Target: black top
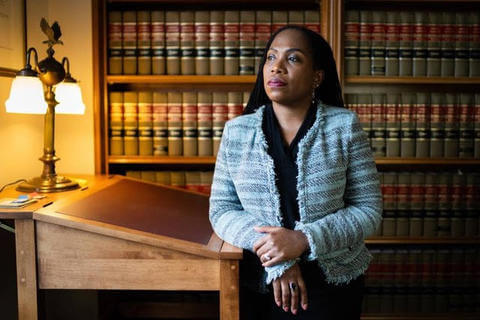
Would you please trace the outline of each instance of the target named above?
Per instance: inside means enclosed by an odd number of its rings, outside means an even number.
[[[298,194],[297,187],[297,180],[298,170],[296,162],[298,151],[298,143],[304,137],[315,121],[317,108],[313,106],[308,110],[304,120],[291,144],[287,145],[282,136],[280,126],[273,110],[273,106],[265,106],[262,128],[268,145],[268,154],[273,158],[276,178],[276,183],[280,198],[280,210],[283,216],[283,227],[291,229],[295,228],[295,221],[299,220],[299,210],[297,198]],[[266,274],[257,256],[248,250],[244,250],[244,257],[241,261],[240,276],[242,281],[241,284],[256,292],[265,292],[269,289],[264,286]],[[307,273],[318,273],[318,268],[315,264],[311,264],[315,271]],[[303,274],[305,279],[306,274]]]
[[[263,121],[263,128],[268,146],[268,152],[274,162],[276,178],[276,183],[280,197],[280,210],[283,216],[283,225],[285,228],[294,229],[296,221],[300,219],[299,215],[297,184],[297,180],[298,170],[296,162],[298,151],[298,143],[304,137],[315,121],[316,113],[316,107],[312,106],[308,110],[304,120],[297,133],[289,146],[282,136],[281,129],[272,107],[267,105]]]

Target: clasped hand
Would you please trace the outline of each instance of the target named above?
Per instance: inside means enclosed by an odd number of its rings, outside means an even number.
[[[305,235],[301,232],[279,227],[265,226],[267,227],[254,227],[257,232],[267,233],[266,235],[257,241],[254,245],[253,249],[259,258],[264,267],[273,266],[283,261],[294,259],[298,258],[308,247],[308,241]],[[287,312],[290,310],[293,314],[297,314],[298,302],[305,311],[307,308],[307,290],[298,264],[297,263],[289,269],[280,277],[274,280],[272,285],[274,293],[274,298],[277,305]]]

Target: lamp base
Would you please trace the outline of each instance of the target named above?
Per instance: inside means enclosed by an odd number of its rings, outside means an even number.
[[[36,177],[29,180],[19,185],[15,190],[22,192],[35,192],[46,193],[61,192],[75,189],[80,187],[78,183],[68,178],[61,176],[55,176],[54,179],[47,179],[40,177]]]

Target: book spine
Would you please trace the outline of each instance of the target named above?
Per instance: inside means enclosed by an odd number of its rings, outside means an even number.
[[[397,213],[396,230],[395,235],[404,237],[409,236],[409,224],[410,202],[410,174],[407,172],[401,172],[398,174],[397,195]]]
[[[137,41],[138,51],[138,74],[143,75],[147,75],[152,73],[152,57],[151,40],[152,36],[151,31],[151,17],[149,11],[137,11],[138,31],[138,37]]]
[[[131,75],[137,73],[137,30],[136,11],[124,11],[122,18],[122,29],[123,51],[123,73]]]
[[[437,223],[438,201],[438,193],[435,173],[429,172],[425,174],[425,205],[424,228],[424,237],[435,237],[437,234]]]
[[[459,116],[460,126],[459,149],[459,157],[464,158],[468,158],[473,157],[474,139],[474,115],[473,94],[467,93],[460,93],[459,96]]]
[[[194,15],[193,11],[181,11],[180,14],[180,59],[181,63],[180,67],[182,75],[191,75],[195,74],[195,58],[194,43],[195,39],[194,20]]]
[[[479,159],[480,159],[480,93],[476,93],[475,95],[474,116],[474,158]]]
[[[108,32],[108,54],[109,74],[115,75],[122,74],[122,58],[123,54],[122,43],[122,11],[109,11]]]
[[[264,55],[265,47],[270,37],[271,31],[271,11],[256,11],[255,39],[255,64],[254,73],[257,74],[258,72],[261,59]]]
[[[386,15],[385,11],[373,11],[372,14],[371,52],[371,75],[378,75],[382,76],[385,75],[385,53],[386,49],[385,36],[385,31]]]
[[[141,180],[152,182],[156,182],[156,180],[155,171],[141,171]]]
[[[197,100],[198,124],[198,150],[199,156],[213,156],[213,142],[212,119],[212,96],[211,92],[199,91]]]
[[[168,156],[182,156],[183,147],[182,140],[183,142],[182,119],[182,93],[178,92],[168,92],[167,96],[168,104]]]
[[[185,174],[185,189],[192,191],[199,192],[200,192],[201,185],[201,181],[200,172],[198,171],[186,171]]]
[[[414,113],[413,113],[416,96],[414,93],[406,92],[401,94],[401,105],[399,106],[400,122],[400,130],[401,134],[400,139],[401,143],[400,148],[400,157],[415,157],[415,124]]]
[[[165,12],[156,10],[151,12],[151,35],[152,57],[152,74],[157,75],[161,75],[165,74],[166,68],[165,57],[166,59],[165,36]]]
[[[384,182],[382,186],[383,204],[383,211],[382,236],[395,236],[396,224],[395,218],[397,207],[396,193],[397,175],[392,172],[384,172],[383,177]]]
[[[466,226],[465,203],[463,197],[464,189],[465,191],[466,180],[464,175],[457,174],[453,174],[450,190],[449,192],[451,197],[451,210],[452,214],[451,221],[451,237],[461,237],[466,235],[465,232]]]
[[[443,12],[442,24],[441,33],[441,76],[447,77],[450,76],[454,76],[454,72],[455,44],[455,12]]]
[[[278,30],[287,25],[288,17],[288,12],[286,11],[278,11],[274,10],[273,12],[272,10],[272,34],[274,33]]]
[[[239,64],[240,62],[239,71],[239,75],[253,75],[255,65],[254,60],[255,46],[254,48],[255,28],[255,12],[251,11],[240,11],[240,53]]]
[[[412,72],[413,68],[412,66],[413,50],[413,43],[414,21],[414,16],[413,12],[407,11],[400,11],[400,19],[401,23],[400,28],[400,37],[399,60],[399,76],[412,76]]]
[[[453,93],[445,93],[445,130],[444,145],[445,157],[458,157],[459,130],[459,126],[458,109],[456,105],[456,95]]]
[[[225,11],[225,31],[224,35],[225,41],[225,75],[239,75],[239,67],[240,45],[240,15],[239,11]]]
[[[180,19],[179,12],[175,11],[166,11],[165,15],[166,27],[166,73],[169,75],[179,75],[181,70],[180,69]]]
[[[443,102],[445,98],[441,93],[431,93],[430,114],[430,157],[444,157],[444,138],[445,140],[444,128],[445,124]]]
[[[372,139],[372,152],[375,157],[386,157],[386,118],[385,101],[384,103],[385,95],[383,94],[372,94],[372,107],[371,105],[372,119],[371,117],[372,125],[371,133]]]
[[[359,75],[371,75],[371,50],[372,18],[372,12],[367,10],[361,10],[360,13],[360,25],[359,48]]]
[[[197,92],[183,92],[182,97],[182,109],[183,131],[183,156],[198,156],[198,139],[197,116]]]
[[[447,173],[439,173],[438,176],[438,219],[437,236],[444,237],[451,236],[451,221],[450,217],[451,213],[451,203],[449,197],[449,189],[451,174]]]
[[[210,70],[209,62],[210,58],[209,40],[210,28],[210,11],[195,11],[195,73],[197,75],[208,75]]]
[[[315,32],[319,34],[321,34],[321,23],[320,10],[306,10],[304,13],[304,20],[305,18],[304,24],[305,28],[306,28]]]
[[[357,112],[361,126],[366,133],[368,138],[371,146],[371,137],[372,137],[371,133],[372,129],[371,125],[372,119],[372,114],[371,110],[372,106],[372,98],[371,94],[357,94]]]
[[[425,76],[427,73],[427,54],[428,32],[427,17],[427,13],[423,11],[417,11],[414,13],[415,23],[413,33],[413,37],[412,68],[413,68],[412,72],[413,76]]]
[[[386,100],[386,157],[396,157],[400,156],[400,133],[401,125],[400,121],[399,98],[399,94],[388,94]]]
[[[155,174],[155,179],[157,183],[165,185],[170,185],[170,172],[168,171],[156,171]]]
[[[427,25],[428,30],[427,49],[427,76],[440,76],[441,70],[440,60],[441,58],[441,27],[440,23],[441,19],[441,13],[437,12],[429,12],[427,18],[428,16]]]
[[[213,92],[213,100],[212,117],[213,123],[212,121],[213,137],[213,155],[216,156],[218,152],[223,131],[225,124],[228,119],[228,111],[227,92]]]
[[[250,92],[248,91],[244,91],[243,94],[243,109],[245,109],[248,103],[250,96]]]
[[[478,182],[478,174],[471,174],[466,177],[466,183],[464,191],[465,213],[467,220],[472,223],[466,223],[466,231],[465,229],[466,236],[478,236],[480,230],[479,226],[478,207],[478,194],[480,194],[480,190]]]
[[[411,174],[410,195],[410,205],[411,213],[410,217],[409,234],[412,237],[418,237],[423,236],[423,216],[424,206],[425,198],[424,200],[425,189],[424,185],[425,181],[424,173],[420,172],[415,172]]]
[[[469,54],[468,31],[468,27],[467,14],[463,12],[456,12],[456,28],[455,35],[456,33],[455,50],[455,77],[464,77],[469,75],[468,69],[469,63]]]
[[[414,113],[416,116],[416,147],[415,156],[418,158],[425,158],[429,156],[430,152],[430,115],[428,101],[428,97],[426,93],[417,93],[416,104],[415,103]]]
[[[109,92],[109,116],[110,120],[109,124],[110,130],[109,135],[110,155],[124,155],[124,147],[123,142],[124,138],[123,127],[123,117],[124,113],[123,108],[123,92]]]
[[[387,11],[387,21],[385,31],[385,45],[386,49],[385,56],[385,76],[397,76],[399,73],[399,54],[400,36],[399,38],[400,30],[400,13],[397,11]]]
[[[211,187],[213,180],[213,171],[201,171],[200,174],[200,189],[199,191],[206,194],[210,194],[211,192]]]
[[[224,11],[210,11],[210,35],[209,39],[210,47],[210,75],[221,75],[225,74],[224,69],[225,56],[224,41],[224,33],[225,15]]]
[[[168,155],[168,114],[167,93],[155,91],[153,94],[153,154],[156,156],[163,156]]]
[[[181,188],[185,188],[186,183],[185,180],[185,171],[170,171],[170,185],[173,187]]]
[[[469,49],[469,77],[480,77],[480,12],[473,11],[469,13],[470,18],[471,34],[471,39]]]
[[[242,114],[243,112],[242,96],[242,92],[228,92],[228,99],[227,97],[228,103],[228,115],[227,113],[228,120],[232,119]]]
[[[358,66],[359,62],[358,58],[359,52],[359,45],[360,23],[360,15],[358,10],[347,10],[345,20],[345,42],[344,57],[345,69],[346,75],[358,75]]]
[[[134,91],[125,91],[123,101],[124,99],[124,151],[125,155],[138,155],[139,151],[138,144],[139,144],[138,137],[138,93]]]
[[[153,155],[153,95],[151,91],[147,91],[143,92],[138,92],[138,117],[139,139],[139,155]]]
[[[288,24],[290,25],[303,26],[304,24],[304,13],[303,11],[291,10],[289,11],[288,12]]]

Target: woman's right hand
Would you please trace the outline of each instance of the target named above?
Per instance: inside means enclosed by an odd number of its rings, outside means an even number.
[[[293,314],[297,313],[299,301],[303,310],[306,310],[308,305],[307,290],[298,263],[297,263],[289,269],[280,277],[274,280],[272,285],[274,293],[274,298],[277,306],[282,308],[287,313],[290,309]]]

